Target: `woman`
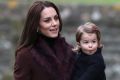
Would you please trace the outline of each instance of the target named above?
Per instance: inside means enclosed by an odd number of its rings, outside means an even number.
[[[36,1],[30,8],[28,12],[24,28],[20,39],[19,44],[16,50],[16,56],[14,68],[14,79],[17,80],[70,80],[70,76],[71,74],[74,61],[73,57],[74,57],[73,53],[72,52],[71,47],[70,45],[66,43],[65,39],[61,37],[60,33],[62,29],[62,24],[59,12],[57,7],[52,2],[46,1]]]

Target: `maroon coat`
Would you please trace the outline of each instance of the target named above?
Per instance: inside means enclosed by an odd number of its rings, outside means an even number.
[[[71,47],[65,42],[64,38],[59,38],[55,41],[54,46],[54,51],[55,51],[54,53],[51,49],[46,43],[43,39],[39,38],[39,39],[35,45],[31,48],[25,48],[18,52],[18,53],[16,57],[14,68],[14,79],[17,80],[70,80],[70,78],[71,74],[74,61],[73,56],[74,58],[73,54],[74,55],[71,50]]]

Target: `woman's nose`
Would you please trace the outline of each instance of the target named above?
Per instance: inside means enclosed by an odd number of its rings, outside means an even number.
[[[52,22],[52,24],[53,26],[57,24],[57,21],[53,19]]]

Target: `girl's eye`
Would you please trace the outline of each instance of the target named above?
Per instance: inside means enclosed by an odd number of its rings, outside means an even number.
[[[93,43],[96,43],[96,41],[93,41]]]
[[[87,44],[89,42],[85,41],[83,43]]]

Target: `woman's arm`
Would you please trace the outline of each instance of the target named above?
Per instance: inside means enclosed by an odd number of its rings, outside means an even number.
[[[30,77],[31,73],[30,75],[30,67],[31,67],[29,63],[30,63],[30,59],[28,54],[26,50],[26,52],[24,51],[22,51],[17,54],[14,66],[14,80],[31,80]]]

